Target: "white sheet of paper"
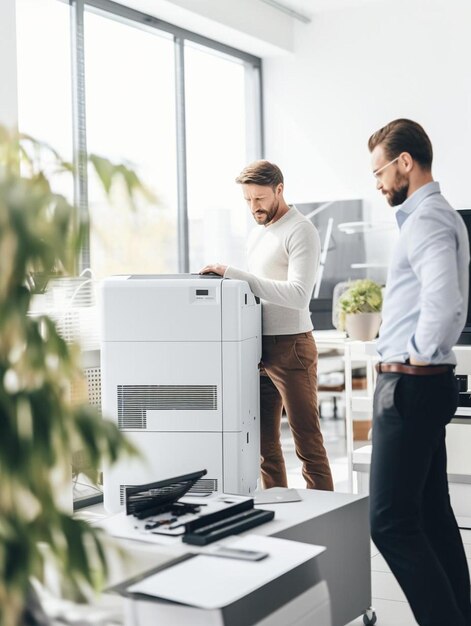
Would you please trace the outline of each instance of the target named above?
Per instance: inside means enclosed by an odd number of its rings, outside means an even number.
[[[269,537],[254,535],[248,535],[226,545],[236,548],[269,552],[269,556],[261,561],[249,561],[199,555],[148,577],[129,587],[128,591],[206,609],[215,609],[229,605],[267,583],[323,552],[325,547]]]

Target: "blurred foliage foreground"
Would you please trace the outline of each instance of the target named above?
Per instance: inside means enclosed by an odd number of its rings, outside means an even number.
[[[99,587],[106,577],[107,563],[99,531],[82,521],[73,519],[62,503],[71,490],[71,461],[74,450],[83,450],[93,471],[97,472],[103,462],[114,462],[121,453],[135,453],[112,422],[102,419],[88,404],[74,405],[70,398],[70,388],[82,375],[79,363],[79,347],[65,343],[58,333],[53,321],[45,315],[34,317],[28,315],[32,294],[29,287],[32,276],[73,273],[85,225],[77,219],[78,211],[65,197],[52,191],[50,182],[51,172],[72,176],[72,168],[51,148],[28,137],[17,135],[0,126],[0,518],[0,626],[17,626],[28,621],[28,605],[33,604],[31,578],[41,578],[47,553],[59,570],[65,586],[75,591]],[[90,158],[105,190],[109,193],[114,178],[119,177],[132,198],[144,188],[136,174],[126,166],[113,164],[104,158]],[[47,168],[43,163],[47,153]]]

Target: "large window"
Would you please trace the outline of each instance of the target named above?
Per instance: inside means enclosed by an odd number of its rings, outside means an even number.
[[[87,148],[90,152],[105,156],[115,162],[128,162],[157,196],[157,205],[143,201],[137,212],[131,212],[124,202],[107,203],[90,172],[88,193],[91,223],[91,260],[96,275],[100,277],[118,273],[173,273],[178,271],[177,218],[177,176],[175,110],[175,81],[173,40],[168,36],[157,35],[87,11],[85,18],[85,55]]]
[[[155,205],[143,200],[136,212],[131,212],[117,190],[113,206],[105,197],[90,168],[79,167],[75,182],[75,197],[81,211],[89,211],[90,233],[82,259],[82,271],[88,263],[97,279],[114,273],[169,273],[198,270],[205,263],[219,260],[241,265],[248,221],[241,194],[233,180],[246,163],[261,156],[260,59],[187,31],[109,0],[17,0],[19,113],[19,129],[51,144],[66,158],[79,163],[83,150],[131,165],[159,199]],[[70,196],[74,193],[70,179],[67,187],[60,179],[54,183]]]
[[[18,94],[18,118],[20,131],[53,146],[63,158],[71,162],[73,158],[72,96],[70,51],[71,47],[69,6],[56,0],[17,0],[16,9],[17,36]],[[73,182],[71,176],[58,175],[50,172],[51,180],[56,191],[66,194],[70,201],[73,197]]]
[[[188,209],[190,237],[190,270],[196,271],[209,261],[215,262],[219,261],[239,265],[243,263],[244,247],[247,231],[247,213],[240,189],[233,181],[247,162],[245,83],[245,67],[242,61],[190,43],[185,46],[185,92],[186,102]]]

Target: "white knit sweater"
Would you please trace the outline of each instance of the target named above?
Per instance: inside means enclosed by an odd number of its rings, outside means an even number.
[[[314,225],[297,210],[295,206],[290,206],[290,210],[272,225],[256,227],[250,234],[247,246],[248,272],[229,266],[223,276],[247,281],[253,293],[262,300],[262,335],[295,334],[312,330],[309,308],[309,304],[314,286],[319,263],[321,246],[318,232]]]

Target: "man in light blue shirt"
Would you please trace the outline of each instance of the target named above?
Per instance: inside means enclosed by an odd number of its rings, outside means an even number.
[[[452,350],[465,324],[468,302],[469,245],[466,228],[460,216],[441,195],[439,185],[432,177],[432,145],[423,128],[411,120],[397,119],[374,133],[368,143],[377,187],[396,210],[400,235],[393,253],[387,281],[378,349],[380,357],[378,381],[374,399],[373,444],[370,491],[370,516],[372,537],[406,595],[418,624],[422,626],[471,626],[470,581],[466,558],[460,534],[449,500],[446,467],[445,426],[452,419],[457,405],[458,391],[454,371],[455,357]]]
[[[400,237],[395,249],[388,275],[383,313],[383,323],[378,344],[378,352],[382,361],[405,362],[409,359],[411,363],[426,364],[456,364],[456,359],[452,349],[458,339],[466,320],[468,300],[468,282],[469,250],[466,227],[461,217],[449,204],[441,194],[439,183],[433,181],[429,172],[422,186],[412,192],[397,210],[396,217],[400,232]],[[377,185],[383,189],[380,178]]]

